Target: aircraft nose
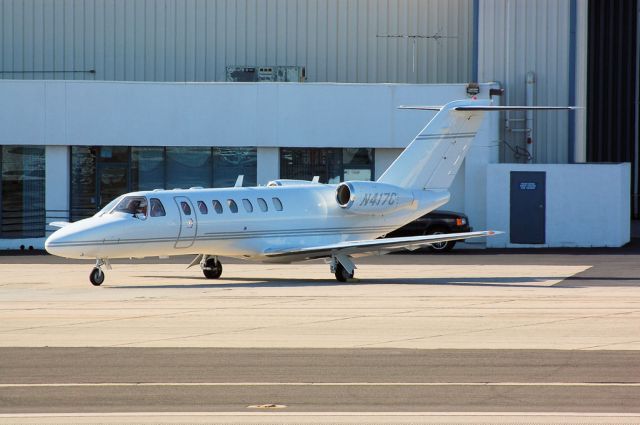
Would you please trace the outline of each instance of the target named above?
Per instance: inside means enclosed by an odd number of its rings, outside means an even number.
[[[84,255],[81,251],[83,250],[76,244],[81,241],[83,232],[82,229],[78,229],[72,224],[56,231],[47,238],[45,242],[45,250],[50,254],[62,257],[71,258],[84,258]]]
[[[60,244],[64,242],[64,238],[61,234],[61,230],[57,230],[46,239],[44,245],[45,249],[49,254],[59,256],[64,256],[64,249]]]

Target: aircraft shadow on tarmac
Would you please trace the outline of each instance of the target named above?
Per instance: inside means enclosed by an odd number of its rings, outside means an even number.
[[[333,286],[340,287],[352,285],[386,285],[391,284],[414,285],[450,286],[473,287],[527,288],[548,288],[561,284],[565,278],[557,277],[503,277],[481,278],[411,278],[389,279],[357,279],[343,283],[326,279],[300,279],[278,278],[263,279],[240,278],[222,278],[216,283],[200,283],[176,284],[172,283],[143,285],[114,285],[109,287],[113,288],[130,289],[177,289],[194,288],[201,289],[260,288],[308,287],[306,286],[325,287]],[[156,276],[146,275],[134,277],[141,278],[150,278],[172,280],[178,279],[191,280],[197,279],[190,276]],[[554,285],[544,285],[549,280],[562,280]]]

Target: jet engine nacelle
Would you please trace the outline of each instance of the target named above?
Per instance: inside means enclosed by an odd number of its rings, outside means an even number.
[[[336,189],[336,201],[340,207],[352,213],[359,214],[379,214],[392,212],[411,205],[414,200],[414,195],[411,191],[392,185],[382,183],[359,181],[351,181],[339,184]]]

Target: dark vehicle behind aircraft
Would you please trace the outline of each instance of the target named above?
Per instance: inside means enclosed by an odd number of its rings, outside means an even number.
[[[386,237],[398,237],[428,235],[468,232],[473,231],[469,224],[468,217],[464,214],[448,211],[433,211],[425,215],[386,235]],[[449,241],[447,242],[436,243],[426,248],[435,253],[449,252],[455,245],[456,241]]]

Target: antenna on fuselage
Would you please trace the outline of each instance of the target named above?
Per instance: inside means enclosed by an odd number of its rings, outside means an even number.
[[[237,179],[235,183],[234,187],[242,187],[243,185],[243,183],[244,175],[238,175]]]
[[[312,182],[313,183],[319,183],[320,176],[317,176],[317,175],[313,177]]]

